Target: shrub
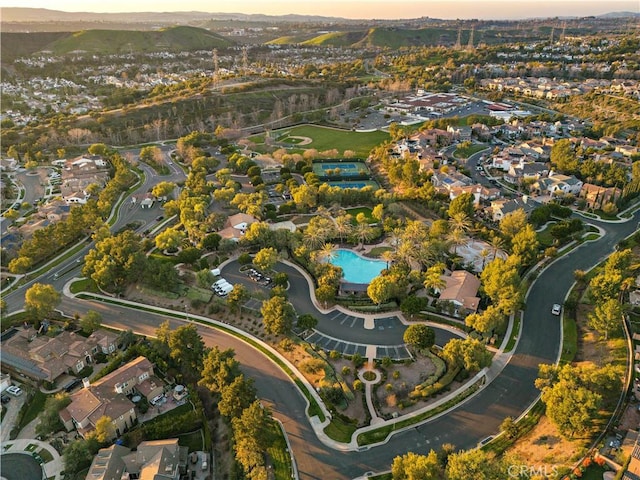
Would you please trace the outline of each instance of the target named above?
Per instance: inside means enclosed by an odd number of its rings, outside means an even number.
[[[322,359],[316,358],[312,358],[304,361],[300,364],[300,368],[303,372],[311,374],[316,374],[324,370],[325,363]]]

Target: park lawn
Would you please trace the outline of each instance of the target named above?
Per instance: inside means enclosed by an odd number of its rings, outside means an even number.
[[[333,149],[337,149],[340,155],[346,150],[353,150],[358,158],[366,158],[374,147],[386,141],[390,138],[388,133],[380,131],[370,132],[357,132],[317,126],[306,125],[286,129],[289,136],[295,136],[308,137],[312,139],[311,143],[304,146],[307,149],[315,149],[320,152]]]
[[[357,208],[351,208],[346,210],[346,213],[352,215],[354,219],[356,218],[358,214],[363,213],[367,219],[368,223],[373,223],[376,221],[372,216],[372,212],[371,208],[365,207],[359,207]]]
[[[454,156],[458,158],[468,158],[475,153],[476,153],[487,148],[487,146],[483,144],[473,144],[467,148],[462,148],[458,147],[454,152]]]

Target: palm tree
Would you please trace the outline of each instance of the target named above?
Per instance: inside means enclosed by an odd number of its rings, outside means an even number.
[[[482,259],[482,270],[484,270],[487,258],[489,257],[490,253],[490,251],[489,250],[485,248],[480,252],[480,256]]]
[[[373,233],[373,229],[366,223],[362,223],[357,225],[355,229],[355,234],[362,246],[364,246],[364,243],[368,241],[372,238]]]
[[[340,239],[340,243],[344,243],[344,238],[349,236],[353,230],[352,216],[348,214],[344,214],[339,216],[334,219],[335,227],[336,232]]]
[[[322,247],[319,253],[319,257],[325,260],[326,262],[331,263],[331,260],[335,258],[337,255],[335,251],[335,245],[331,243],[325,243]]]
[[[459,229],[463,232],[467,232],[471,230],[473,225],[471,218],[464,212],[456,212],[450,217],[449,222],[453,230]]]
[[[490,240],[490,244],[492,248],[493,255],[492,256],[492,260],[495,260],[498,251],[502,249],[504,245],[504,241],[499,235],[495,234],[493,234]]]
[[[453,254],[457,256],[457,246],[467,245],[468,239],[465,235],[463,231],[459,229],[455,229],[450,232],[448,236],[448,240],[453,246]]]
[[[389,263],[393,261],[395,257],[395,253],[391,250],[387,250],[383,252],[382,253],[380,257],[380,258],[386,262],[386,268],[388,271],[389,267]]]
[[[447,285],[446,281],[443,276],[444,266],[442,263],[438,263],[427,269],[423,283],[425,289],[434,291],[437,290],[441,291]]]

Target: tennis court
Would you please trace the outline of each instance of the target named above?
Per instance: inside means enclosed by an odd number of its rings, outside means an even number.
[[[336,181],[326,182],[331,186],[336,186],[345,189],[359,189],[363,188],[367,186],[371,186],[375,189],[380,188],[379,184],[372,180],[367,180],[363,181]]]
[[[367,175],[370,173],[368,167],[362,162],[318,162],[313,164],[313,172],[320,177],[333,176],[347,177]]]

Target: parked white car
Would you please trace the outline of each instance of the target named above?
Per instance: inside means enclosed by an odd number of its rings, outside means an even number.
[[[5,390],[9,393],[15,396],[19,396],[23,394],[22,390],[18,387],[13,385],[11,386],[10,386]]]
[[[553,304],[551,312],[554,315],[560,315],[562,308],[560,304]]]

